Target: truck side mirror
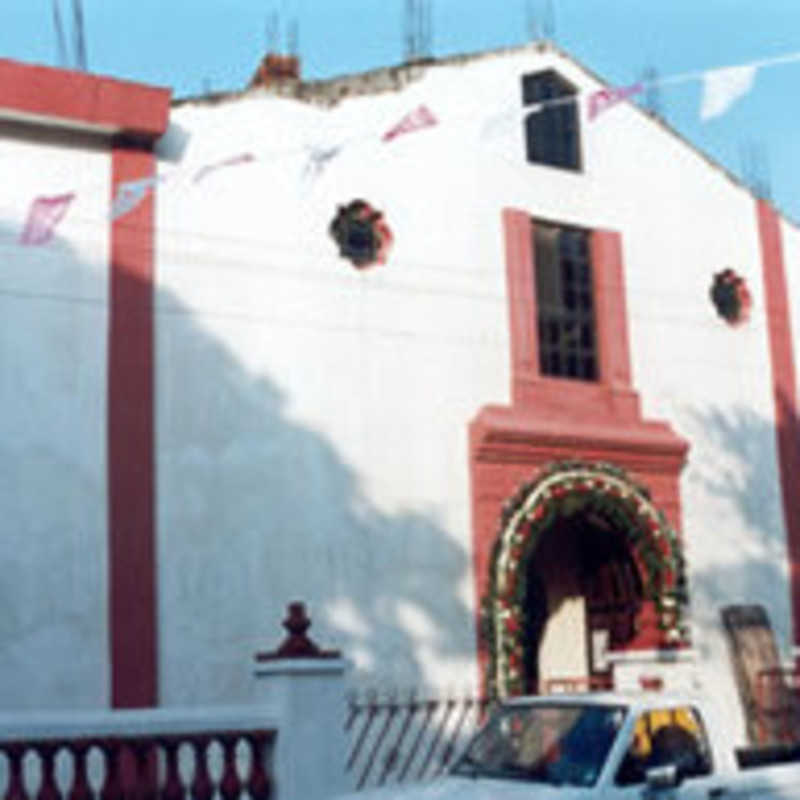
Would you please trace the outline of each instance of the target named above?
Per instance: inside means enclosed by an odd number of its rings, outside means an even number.
[[[680,774],[677,765],[673,764],[665,765],[651,768],[646,771],[645,776],[646,786],[649,791],[656,792],[676,787],[680,782]]]

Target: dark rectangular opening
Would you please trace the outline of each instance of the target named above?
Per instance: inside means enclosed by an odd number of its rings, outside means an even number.
[[[553,70],[522,76],[523,107],[550,101],[564,101],[533,110],[524,118],[527,162],[549,165],[574,170],[581,170],[578,110],[575,88]]]
[[[533,226],[535,265],[535,276],[540,368],[540,374],[579,380],[593,381],[598,379],[596,332],[592,271],[589,243],[590,232],[581,229],[554,225],[536,221]]]

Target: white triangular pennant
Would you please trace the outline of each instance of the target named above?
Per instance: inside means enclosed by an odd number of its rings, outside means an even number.
[[[128,181],[118,184],[111,208],[111,219],[116,220],[128,213],[139,205],[150,191],[154,189],[161,178],[157,176]]]
[[[700,114],[701,120],[705,121],[725,113],[735,102],[752,88],[755,79],[756,68],[753,64],[707,71],[703,76],[703,93]]]

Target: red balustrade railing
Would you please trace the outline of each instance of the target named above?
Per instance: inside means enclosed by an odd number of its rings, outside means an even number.
[[[474,697],[438,699],[422,699],[413,694],[404,701],[391,694],[381,700],[374,690],[363,695],[351,694],[345,732],[349,737],[349,751],[346,768],[356,789],[408,781],[430,779],[443,772],[452,761],[460,745],[470,737],[482,720],[488,703],[487,699]]]
[[[217,797],[223,800],[271,800],[273,782],[269,766],[276,733],[274,729],[238,730],[148,734],[23,738],[0,740],[0,795],[6,800],[187,800],[212,800]]]

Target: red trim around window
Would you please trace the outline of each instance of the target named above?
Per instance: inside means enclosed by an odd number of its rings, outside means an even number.
[[[613,231],[598,230],[591,233],[591,257],[593,268],[593,281],[596,306],[596,320],[600,359],[600,382],[609,389],[620,391],[631,391],[631,375],[626,303],[624,285],[621,236]]]
[[[482,408],[470,425],[470,468],[472,491],[473,557],[476,598],[482,598],[487,593],[491,550],[497,535],[502,505],[518,488],[548,462],[574,458],[615,463],[650,490],[654,503],[661,508],[677,531],[681,518],[679,478],[689,447],[666,423],[642,419],[638,394],[632,388],[621,236],[615,231],[593,231],[591,236],[600,380],[591,382],[542,376],[539,371],[534,271],[533,222],[528,212],[506,208],[502,217],[505,240],[511,359],[511,407],[489,406]],[[651,604],[646,602],[638,619],[640,634],[629,644],[630,649],[650,649],[662,643]],[[485,656],[478,639],[481,667],[485,666]]]
[[[581,419],[596,416],[627,417],[633,421],[639,419],[639,398],[632,390],[622,258],[621,238],[615,231],[593,230],[590,238],[599,358],[599,381],[583,381],[542,376],[539,369],[538,338],[536,319],[535,255],[533,245],[533,222],[527,213],[507,208],[503,213],[505,241],[512,365],[512,397],[514,406],[536,406],[540,409],[549,409],[561,416],[567,410]]]
[[[775,210],[764,200],[757,200],[756,212],[761,252],[768,334],[772,369],[777,443],[784,516],[787,534],[794,645],[800,647],[800,494],[797,489],[800,476],[800,417],[798,403],[791,320],[779,217]]]
[[[506,270],[509,311],[512,378],[512,403],[517,404],[524,400],[526,382],[535,379],[539,374],[538,329],[534,323],[536,304],[536,284],[534,280],[534,252],[531,220],[528,215],[508,209],[503,212],[504,235],[506,246]]]

